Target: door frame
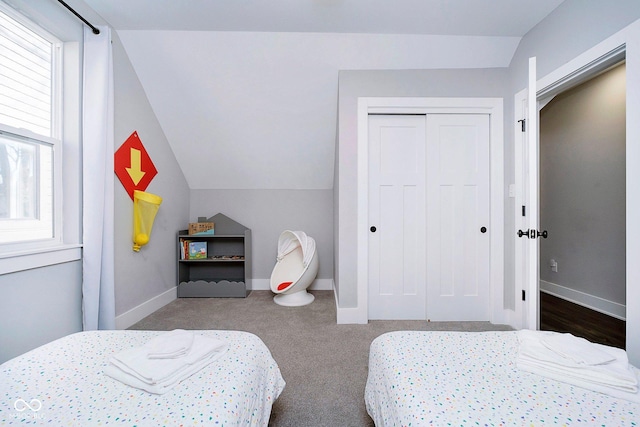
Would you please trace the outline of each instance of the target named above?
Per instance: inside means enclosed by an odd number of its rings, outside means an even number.
[[[491,234],[490,255],[490,310],[492,323],[503,323],[505,319],[504,302],[504,181],[503,98],[439,98],[417,97],[359,97],[357,118],[358,128],[357,155],[357,245],[358,249],[357,260],[357,297],[358,305],[354,314],[358,323],[368,323],[368,238],[369,218],[368,175],[369,149],[368,118],[370,114],[488,114],[490,118],[490,225]]]

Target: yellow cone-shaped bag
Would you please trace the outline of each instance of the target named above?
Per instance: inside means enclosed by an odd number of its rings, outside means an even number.
[[[149,242],[151,232],[154,220],[159,207],[162,202],[162,198],[156,195],[138,190],[134,190],[134,209],[133,246],[133,250],[137,252],[141,247]]]

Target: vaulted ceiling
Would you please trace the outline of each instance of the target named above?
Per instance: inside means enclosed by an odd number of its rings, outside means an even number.
[[[191,189],[332,189],[338,93],[338,74],[340,70],[467,68],[507,67],[522,36],[558,6],[563,0],[323,0],[84,0],[116,30]]]

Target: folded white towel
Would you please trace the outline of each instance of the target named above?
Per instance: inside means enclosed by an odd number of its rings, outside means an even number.
[[[534,362],[541,363],[553,368],[557,368],[563,371],[585,379],[615,386],[637,390],[638,380],[630,369],[626,352],[618,348],[591,343],[594,347],[606,352],[613,357],[614,361],[604,364],[591,366],[578,363],[571,359],[562,356],[546,347],[543,343],[544,339],[558,333],[547,331],[538,331],[522,330],[517,333],[520,341],[519,352],[519,357]]]
[[[194,332],[180,329],[177,329],[160,335],[148,341],[144,346],[148,349],[147,357],[150,359],[175,358],[185,356],[191,349],[194,339]]]
[[[162,345],[162,341],[166,339],[171,340],[175,333],[170,332],[159,336],[150,341],[150,346],[146,345],[125,350],[111,357],[109,366],[105,370],[106,374],[129,385],[155,393],[163,392],[200,369],[223,355],[227,349],[227,345],[222,341],[194,333],[192,342],[189,351],[182,356],[159,358],[148,358],[149,348],[156,349]]]
[[[226,351],[226,347],[223,352],[216,352],[194,364],[185,366],[183,370],[168,378],[161,382],[150,384],[142,380],[138,377],[124,371],[115,365],[110,363],[104,370],[104,373],[112,378],[121,382],[126,385],[155,394],[164,394],[183,381],[223,356]]]
[[[604,394],[615,398],[629,401],[640,404],[640,393],[636,390],[635,392],[617,387],[587,380],[578,376],[569,376],[566,371],[549,367],[548,365],[533,361],[518,360],[517,367],[523,371],[538,375],[547,378],[579,387],[592,391]]]
[[[517,363],[517,367],[525,371],[599,392],[634,402],[640,402],[640,395],[638,391],[638,372],[630,365],[625,351],[617,348],[591,343],[599,350],[605,352],[615,359],[610,362],[596,365],[589,365],[578,363],[572,359],[560,355],[543,344],[543,339],[557,333],[544,331],[518,330],[519,348]]]
[[[617,359],[615,356],[606,351],[601,349],[595,344],[583,338],[575,336],[569,333],[555,333],[544,336],[541,343],[551,350],[563,357],[571,360],[578,364],[591,365],[598,365],[611,362]]]

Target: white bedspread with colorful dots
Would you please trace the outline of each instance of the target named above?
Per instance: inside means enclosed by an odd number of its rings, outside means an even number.
[[[163,332],[153,331],[95,331],[72,334],[45,345],[0,365],[0,425],[99,426],[108,425],[131,426],[267,426],[273,404],[286,385],[268,347],[256,336],[244,331],[196,331],[226,342],[229,346],[226,354],[179,384],[165,394],[155,395],[126,385],[105,375],[103,371],[112,355],[126,349],[142,345],[151,338]]]
[[[399,331],[381,335],[372,342],[370,350],[369,371],[365,392],[365,400],[367,411],[378,427],[407,426],[613,426],[640,426],[640,405],[519,370],[516,366],[518,340],[516,331],[486,332],[445,332]]]

